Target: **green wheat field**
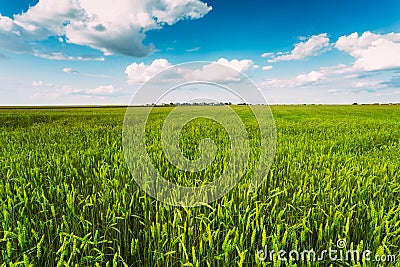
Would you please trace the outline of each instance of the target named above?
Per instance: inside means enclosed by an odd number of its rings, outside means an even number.
[[[208,205],[192,208],[174,207],[160,202],[147,195],[135,182],[126,165],[122,145],[122,130],[126,107],[41,108],[0,108],[0,266],[333,266],[400,266],[400,105],[314,106],[271,106],[277,130],[277,142],[275,160],[262,186],[256,192],[248,193],[248,183],[257,160],[258,131],[250,110],[245,106],[234,107],[246,126],[252,147],[249,163],[242,181],[224,197]],[[214,139],[219,148],[215,163],[199,176],[177,170],[160,153],[159,124],[173,107],[157,107],[148,121],[146,144],[155,166],[171,180],[184,185],[200,185],[214,179],[213,175],[221,172],[229,155],[229,143],[221,126],[206,120],[195,122],[183,129],[180,140],[182,152],[186,157],[194,159],[199,156],[198,143],[204,136]],[[300,250],[311,249],[318,251],[334,247],[339,239],[347,240],[347,249],[369,250],[378,255],[396,255],[397,262],[336,261],[278,261],[261,261],[256,254],[266,246],[271,250]],[[218,107],[209,106],[210,112],[218,112]],[[138,107],[138,112],[145,108]]]

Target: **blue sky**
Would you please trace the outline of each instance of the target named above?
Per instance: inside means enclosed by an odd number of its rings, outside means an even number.
[[[138,87],[148,78],[167,67],[190,61],[208,61],[222,63],[241,71],[255,81],[270,103],[347,103],[400,102],[400,2],[389,0],[384,2],[372,1],[277,1],[232,1],[124,0],[111,2],[88,0],[64,0],[16,1],[0,0],[0,105],[123,104],[127,104]]]

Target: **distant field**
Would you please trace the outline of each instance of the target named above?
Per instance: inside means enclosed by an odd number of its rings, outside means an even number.
[[[336,246],[336,240],[346,239],[348,249],[371,250],[373,255],[395,255],[398,262],[384,263],[380,266],[400,266],[400,106],[272,106],[278,137],[275,161],[264,184],[254,193],[247,193],[247,183],[254,165],[249,166],[243,181],[228,194],[210,205],[194,208],[173,207],[156,201],[139,188],[129,173],[123,154],[121,136],[125,108],[115,107],[0,109],[0,242],[0,266],[238,266],[331,266],[377,266],[378,262],[333,262],[326,260],[318,262],[279,262],[275,257],[273,262],[260,262],[256,253],[267,245],[270,250],[314,250],[318,252]],[[149,151],[157,155],[157,131],[153,131],[172,108],[160,106],[150,120]],[[253,146],[257,147],[257,134],[247,107],[234,107],[246,123]],[[189,158],[199,153],[191,137],[192,128],[187,128],[181,143],[188,149],[182,152]],[[225,147],[229,147],[217,125],[206,123],[201,125],[203,133],[215,133],[212,137]],[[168,173],[178,173],[164,160],[154,159],[157,167]],[[171,176],[172,180],[189,186],[193,176]],[[223,167],[224,152],[213,167],[216,173]],[[197,185],[210,177],[192,181]],[[207,107],[212,112],[218,112],[218,107]],[[251,155],[253,162],[257,153],[256,148]]]

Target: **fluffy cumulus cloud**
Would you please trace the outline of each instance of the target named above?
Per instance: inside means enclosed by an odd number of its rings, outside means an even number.
[[[274,67],[272,66],[265,66],[261,68],[263,69],[261,70],[267,71],[272,69]]]
[[[364,32],[361,36],[357,33],[353,33],[347,36],[343,36],[338,39],[335,46],[338,50],[346,52],[356,59],[352,69],[355,71],[371,71],[391,68],[400,67],[400,33],[376,34],[369,32]]]
[[[235,59],[231,60],[230,61],[224,58],[220,58],[219,60],[215,61],[215,63],[227,66],[231,68],[240,72],[244,72],[255,67],[257,68],[252,60],[245,59],[243,60],[239,60]]]
[[[15,15],[13,19],[0,15],[0,47],[21,52],[32,52],[32,44],[38,41],[47,39],[51,36],[64,36],[67,43],[87,46],[102,51],[105,55],[116,54],[121,54],[136,57],[146,56],[154,50],[153,45],[143,45],[147,31],[162,28],[164,24],[171,25],[180,20],[201,18],[212,9],[208,5],[198,0],[130,0],[108,1],[84,0],[40,0],[37,4],[29,9],[26,13]]]
[[[165,59],[156,59],[149,65],[144,64],[143,62],[138,64],[139,63],[133,63],[128,66],[125,71],[125,73],[127,76],[127,80],[128,84],[144,83],[146,81],[156,74],[162,71],[171,66],[173,66]]]
[[[291,52],[287,53],[277,53],[276,55],[269,53],[265,53],[260,56],[264,57],[273,57],[267,61],[271,63],[282,61],[302,60],[312,56],[316,56],[326,50],[330,47],[329,39],[326,32],[321,34],[311,36],[308,40],[297,43]]]
[[[256,69],[260,66],[254,65],[253,61],[248,59],[240,60],[234,59],[230,60],[223,58],[221,58],[209,64],[204,65],[200,68],[195,70],[189,71],[185,74],[185,79],[189,81],[197,80],[198,81],[207,81],[219,83],[234,82],[240,81],[242,72],[245,72],[251,69]]]
[[[209,64],[201,65],[199,63],[199,69],[189,69],[184,66],[175,68],[176,72],[176,78],[180,79],[183,81],[190,81],[197,80],[218,82],[225,81],[238,81],[241,72],[245,72],[251,69],[257,68],[253,61],[245,59],[241,60],[234,59],[230,60],[223,58],[221,58]],[[139,63],[132,63],[126,68],[125,73],[127,76],[127,80],[128,84],[144,83],[154,75],[173,65],[165,59],[156,59],[151,64]]]
[[[301,74],[296,77],[296,79],[300,84],[304,84],[315,83],[320,81],[325,78],[325,73],[320,71],[312,71],[310,72],[305,74]]]

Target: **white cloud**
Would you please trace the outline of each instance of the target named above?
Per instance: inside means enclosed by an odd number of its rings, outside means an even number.
[[[308,38],[305,36],[298,36],[297,39],[301,41],[306,41]]]
[[[70,73],[75,74],[80,73],[76,70],[71,68],[63,68],[63,70],[62,71],[66,73]]]
[[[385,81],[380,81],[362,80],[358,82],[357,81],[354,85],[354,88],[374,89],[378,89],[387,87],[386,83],[385,85],[384,82]]]
[[[311,72],[303,74],[301,74],[297,76],[293,79],[268,79],[260,83],[260,86],[265,87],[283,88],[290,87],[297,87],[313,85],[319,84],[320,82],[326,78],[326,72],[324,71],[311,71]]]
[[[75,94],[84,94],[84,93],[86,90],[78,88],[77,88],[70,86],[63,86],[59,88],[55,91],[60,95],[64,95]]]
[[[234,82],[240,80],[240,73],[245,72],[251,69],[257,68],[257,67],[252,60],[246,60],[248,59],[240,60],[235,59],[229,60],[224,58],[220,58],[212,63],[204,65],[201,69],[190,71],[185,74],[185,79],[190,81],[195,80],[201,81],[222,82]],[[225,68],[220,65],[229,67],[230,68]]]
[[[60,94],[56,93],[35,93],[31,95],[30,98],[35,99],[41,99],[45,98],[47,99],[51,99],[53,100],[58,98],[59,96],[60,98]]]
[[[195,48],[187,49],[186,52],[194,52],[199,51],[201,47],[193,47]]]
[[[212,9],[208,5],[198,0],[130,0],[108,1],[84,0],[40,0],[37,4],[21,15],[16,15],[11,19],[0,15],[0,47],[20,52],[28,52],[32,51],[31,43],[46,39],[51,36],[65,36],[66,43],[88,46],[100,50],[106,55],[117,53],[135,57],[144,57],[154,50],[153,45],[143,45],[143,41],[146,37],[146,31],[162,28],[166,24],[171,25],[180,20],[201,18]]]
[[[265,53],[261,54],[261,57],[265,58],[269,57],[273,57],[274,55],[274,53]]]
[[[199,69],[194,70],[192,69],[185,69],[184,65],[177,68],[176,78],[186,81],[191,81],[195,80],[219,82],[224,81],[237,81],[240,77],[240,73],[253,69],[260,68],[251,60],[239,60],[235,59],[231,60],[221,58],[211,63],[203,65],[199,64]],[[145,63],[132,63],[126,68],[125,73],[127,76],[127,80],[128,84],[144,83],[154,75],[173,65],[165,59],[157,59],[147,66]],[[226,66],[230,68],[222,68],[221,65]]]
[[[59,52],[49,53],[40,52],[36,50],[33,50],[33,55],[38,57],[53,60],[60,60],[79,61],[103,61],[105,60],[104,57],[84,56],[70,56]]]
[[[265,66],[261,68],[263,69],[261,70],[267,71],[272,69],[274,67],[272,66]]]
[[[125,71],[125,73],[127,76],[127,80],[128,84],[144,83],[146,81],[156,74],[162,71],[171,66],[173,66],[165,59],[156,59],[149,65],[144,64],[143,62],[138,64],[139,63],[133,63],[128,66]]]
[[[106,86],[100,86],[94,89],[92,89],[86,90],[85,94],[92,95],[112,95],[117,93],[121,91],[121,89],[117,89],[112,85],[108,85]]]
[[[0,30],[3,31],[11,31],[13,26],[13,22],[12,19],[8,18],[9,17],[1,16],[0,14]]]
[[[33,81],[32,84],[34,87],[44,86],[42,85],[45,84],[41,81]]]
[[[344,78],[349,79],[359,78],[358,77],[358,75],[356,74],[348,74],[350,75],[345,75]]]
[[[335,46],[338,50],[346,52],[356,59],[352,68],[353,71],[367,71],[380,70],[389,68],[400,67],[400,33],[391,33],[382,35],[369,32],[364,32],[360,37],[357,33],[353,33],[347,36],[341,36],[336,42]]]
[[[343,74],[351,71],[351,68],[348,66],[344,64],[340,64],[336,65],[324,67],[321,67],[320,70],[321,71],[327,74]]]
[[[306,59],[309,57],[318,55],[325,50],[329,48],[329,39],[326,32],[321,34],[312,36],[306,41],[301,42],[296,44],[293,50],[289,53],[278,53],[271,58],[268,62],[273,63],[281,61],[300,60]],[[268,53],[265,53],[261,56],[267,57],[271,55]]]
[[[322,67],[318,70],[314,70],[310,72],[300,74],[290,79],[269,79],[262,81],[259,85],[260,87],[273,92],[282,92],[282,90],[286,90],[287,94],[299,92],[304,92],[308,90],[317,94],[324,94],[320,92],[327,92],[332,96],[345,97],[342,99],[338,98],[337,101],[349,100],[348,95],[365,94],[371,94],[375,92],[383,92],[382,95],[388,93],[393,94],[393,91],[396,87],[396,81],[393,81],[393,76],[388,76],[389,72],[380,72],[363,75],[366,73],[352,71],[352,68],[343,64],[332,66]],[[383,101],[382,99],[378,101],[371,98],[375,102]],[[395,101],[388,98],[386,101]]]
[[[46,83],[42,81],[33,81],[32,84],[34,87],[53,87],[53,84],[50,83]]]
[[[246,60],[248,59],[242,60],[240,60],[234,59],[230,61],[224,58],[221,58],[216,61],[215,62],[215,63],[224,65],[229,67],[240,72],[244,72],[254,67],[254,62],[251,60]]]
[[[312,71],[310,72],[305,74],[301,74],[296,77],[296,79],[300,84],[304,84],[315,83],[325,78],[325,73],[320,71]]]
[[[114,96],[118,94],[118,93],[122,91],[122,89],[118,89],[116,88],[112,85],[106,85],[104,86],[98,86],[97,88],[91,89],[87,89],[77,88],[70,86],[63,86],[57,89],[55,93],[59,95],[59,96],[66,95],[77,95],[98,96]]]

